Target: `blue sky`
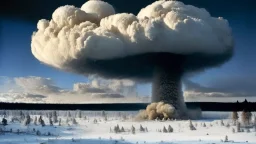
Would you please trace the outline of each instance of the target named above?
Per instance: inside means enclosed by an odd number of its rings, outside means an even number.
[[[32,32],[36,29],[36,24],[27,21],[15,19],[4,19],[1,21],[0,42],[0,76],[15,77],[35,76],[46,77],[52,78],[55,83],[60,87],[69,89],[73,87],[73,83],[80,82],[86,82],[87,78],[83,76],[66,72],[60,71],[42,64],[32,56],[30,44]],[[211,86],[218,81],[221,83],[221,81],[224,77],[226,81],[239,77],[243,77],[247,79],[255,78],[256,74],[256,69],[255,65],[256,57],[255,58],[256,51],[255,46],[256,34],[256,30],[254,26],[255,20],[250,19],[250,15],[242,14],[241,15],[231,16],[227,18],[232,28],[235,41],[235,53],[232,59],[228,62],[220,67],[216,68],[212,68],[200,73],[196,74],[192,77],[188,78],[195,82],[205,86]],[[151,89],[148,84],[146,85],[139,85],[138,90],[140,95],[150,95]]]

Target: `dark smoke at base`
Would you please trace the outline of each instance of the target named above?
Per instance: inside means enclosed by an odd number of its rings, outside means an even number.
[[[227,51],[226,53],[218,54],[203,54],[197,53],[188,55],[184,55],[168,53],[149,53],[130,56],[125,57],[106,60],[99,60],[85,59],[79,58],[75,60],[70,61],[64,65],[63,69],[67,71],[78,73],[86,76],[93,75],[99,76],[105,78],[124,79],[130,79],[134,80],[138,82],[153,82],[153,89],[152,100],[156,102],[163,101],[167,103],[172,104],[180,115],[185,115],[186,108],[181,90],[181,79],[184,74],[191,72],[195,72],[202,71],[207,68],[219,66],[227,61],[232,57],[233,51]]]

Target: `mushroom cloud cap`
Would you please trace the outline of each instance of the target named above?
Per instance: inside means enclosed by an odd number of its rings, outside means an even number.
[[[92,0],[85,3],[81,9],[68,5],[57,8],[54,12],[50,21],[43,19],[38,21],[37,30],[32,36],[31,49],[33,54],[39,61],[56,68],[85,75],[93,74],[108,78],[130,78],[144,80],[150,80],[156,68],[160,67],[170,72],[178,72],[182,73],[202,70],[209,67],[218,66],[230,59],[233,53],[234,44],[231,29],[229,26],[228,21],[221,17],[217,18],[211,16],[205,9],[195,7],[191,5],[186,5],[178,1],[157,1],[142,9],[137,15],[125,13],[120,13],[116,14],[114,8],[109,4],[105,2],[97,0]]]

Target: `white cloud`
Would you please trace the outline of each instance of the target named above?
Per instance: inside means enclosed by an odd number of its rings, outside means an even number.
[[[14,78],[15,84],[23,89],[24,89],[25,92],[28,92],[38,94],[43,94],[58,93],[60,88],[54,85],[54,83],[50,78],[46,78],[30,76],[31,77],[20,77]]]
[[[157,1],[144,8],[136,15],[125,13],[114,14],[115,12],[113,8],[110,4],[100,1],[88,1],[80,8],[66,5],[58,8],[53,12],[51,21],[45,20],[40,20],[37,26],[38,30],[33,35],[31,45],[33,55],[40,61],[49,65],[60,69],[69,70],[73,68],[71,62],[74,60],[85,60],[88,58],[98,60],[103,60],[139,54],[143,54],[149,52],[164,52],[180,54],[191,54],[195,53],[210,54],[220,54],[228,52],[233,48],[233,42],[232,33],[227,20],[213,17],[204,9],[195,7],[190,5],[186,5],[181,2],[175,1]]]
[[[92,103],[117,102],[149,102],[144,98],[135,97],[135,95],[125,95],[124,97],[124,92],[119,91],[121,88],[125,92],[127,88],[129,92],[131,86],[133,91],[136,91],[136,86],[134,82],[127,80],[106,80],[99,78],[91,77],[89,83],[75,83],[73,89],[69,90],[63,89],[55,85],[52,79],[39,77],[30,76],[26,77],[8,78],[9,77],[2,78],[0,87],[6,87],[5,84],[11,85],[12,89],[8,89],[8,92],[4,91],[0,91],[0,101],[11,102],[39,102],[62,103]]]
[[[256,92],[255,88],[254,88],[256,84],[254,80],[254,78],[243,76],[236,77],[232,76],[228,77],[222,78],[217,78],[210,82],[209,86],[204,86],[186,79],[183,81],[185,88],[183,93],[186,101],[225,101],[234,102],[238,100],[241,101],[245,99],[245,98],[249,100],[255,101]]]

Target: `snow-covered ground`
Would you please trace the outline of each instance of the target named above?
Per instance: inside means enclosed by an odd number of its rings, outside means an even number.
[[[24,124],[16,121],[12,123],[10,121],[12,117],[15,117],[15,114],[8,114],[7,118],[8,122],[8,125],[0,128],[7,132],[3,133],[0,132],[0,144],[55,144],[110,144],[136,144],[134,143],[143,144],[145,143],[150,144],[194,144],[201,143],[199,144],[240,143],[256,143],[256,132],[252,126],[249,133],[245,128],[245,132],[233,133],[232,130],[234,128],[236,132],[236,126],[234,126],[232,121],[228,116],[232,113],[203,113],[201,120],[191,120],[196,129],[192,131],[189,128],[189,121],[172,120],[166,121],[134,121],[132,118],[137,112],[124,112],[120,113],[116,112],[106,112],[107,120],[102,116],[102,112],[82,112],[82,118],[78,118],[75,111],[71,113],[71,117],[67,117],[65,112],[58,112],[58,119],[61,118],[61,126],[56,122],[53,127],[49,125],[49,121],[45,114],[46,112],[43,113],[43,119],[46,123],[46,126],[42,127],[41,125],[35,125],[32,120],[29,126],[24,126]],[[114,128],[117,124],[125,129],[125,132],[118,133],[114,133]],[[164,125],[167,129],[169,125],[175,130],[171,133],[167,133],[159,132],[159,130],[163,131]],[[38,113],[34,112],[29,112],[32,119],[38,118]],[[148,129],[148,132],[140,132],[140,125]],[[77,125],[71,123],[73,122],[65,119],[71,119],[75,118],[78,123]],[[228,136],[229,142],[220,142]],[[135,134],[132,134],[131,129],[133,125],[135,128]],[[41,135],[40,136],[36,135],[36,131],[40,131]],[[223,118],[224,126],[221,126],[221,121]],[[19,128],[20,134],[16,133]],[[230,123],[230,127],[225,126]],[[12,133],[8,131],[12,129]],[[46,135],[50,132],[50,136]],[[204,122],[207,127],[204,127]],[[94,122],[96,118],[97,122]]]

